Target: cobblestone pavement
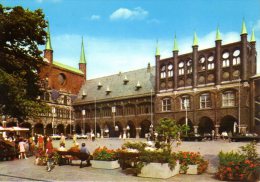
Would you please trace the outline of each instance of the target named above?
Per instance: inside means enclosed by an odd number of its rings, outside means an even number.
[[[129,170],[122,171],[121,169],[108,170],[102,169],[96,169],[89,167],[79,168],[79,161],[73,161],[73,165],[56,166],[51,172],[47,172],[45,166],[40,166],[34,165],[34,157],[31,157],[27,160],[24,159],[20,160],[8,161],[4,161],[0,162],[0,181],[170,181],[191,182],[197,181],[201,182],[205,181],[219,181],[214,178],[214,173],[216,169],[217,165],[217,155],[220,150],[225,151],[236,150],[240,146],[245,145],[245,143],[229,143],[225,141],[213,141],[211,142],[183,142],[181,146],[177,148],[173,147],[175,151],[179,150],[188,151],[198,151],[210,161],[210,167],[207,173],[200,175],[178,175],[165,180],[158,179],[144,178],[134,176]],[[110,148],[118,148],[126,141],[117,139],[100,139],[93,142],[86,140],[78,140],[78,144],[79,143],[85,142],[91,152],[93,152],[96,147],[101,146],[106,146]],[[73,143],[69,140],[66,143],[67,149]],[[54,145],[56,148],[59,144],[58,141],[54,141]],[[258,143],[258,153],[260,148]]]

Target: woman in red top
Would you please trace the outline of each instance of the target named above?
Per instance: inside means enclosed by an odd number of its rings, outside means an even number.
[[[47,171],[50,172],[53,167],[53,158],[52,160],[53,154],[53,149],[52,140],[49,136],[47,139],[46,149],[46,153],[48,157],[47,164]]]

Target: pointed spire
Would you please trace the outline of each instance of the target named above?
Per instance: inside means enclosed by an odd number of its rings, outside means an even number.
[[[86,64],[86,61],[84,48],[83,36],[82,38],[82,42],[81,49],[80,62],[81,63]]]
[[[45,50],[52,50],[51,41],[50,35],[49,22],[47,22],[47,38],[46,43]]]
[[[216,36],[216,41],[221,40],[222,40],[221,37],[220,30],[219,32],[219,27],[217,27]]]
[[[178,45],[176,37],[176,33],[174,37],[174,42],[173,51],[178,51]]]
[[[252,31],[250,42],[256,42],[254,30],[253,28]]]
[[[193,45],[194,46],[198,46],[198,38],[196,32],[194,32]]]
[[[158,43],[158,39],[157,41],[156,48],[156,54],[154,55],[159,56],[160,56],[160,52]]]
[[[243,34],[247,34],[247,31],[244,19],[243,20],[242,25],[241,36]]]

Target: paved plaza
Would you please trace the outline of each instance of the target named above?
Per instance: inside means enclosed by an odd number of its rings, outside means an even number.
[[[35,157],[31,157],[27,160],[23,160],[5,161],[0,162],[0,181],[180,181],[184,182],[195,181],[219,181],[214,178],[214,173],[216,170],[218,162],[217,159],[217,155],[219,151],[228,151],[237,149],[241,146],[247,144],[242,142],[236,143],[230,143],[226,141],[206,141],[204,142],[184,142],[178,148],[174,147],[174,151],[182,150],[183,151],[199,151],[205,158],[209,160],[210,164],[207,173],[200,175],[184,175],[180,174],[165,180],[157,179],[145,178],[137,177],[132,174],[130,169],[123,171],[120,169],[110,170],[100,169],[96,169],[89,167],[79,168],[79,161],[73,161],[73,165],[56,166],[51,172],[47,172],[45,166],[38,166],[34,164]],[[99,139],[94,142],[87,140],[78,140],[78,144],[79,143],[85,142],[87,145],[91,153],[99,146],[106,146],[109,148],[119,148],[124,142],[129,140],[115,139]],[[71,140],[66,141],[67,148],[73,144]],[[59,142],[54,140],[54,146],[58,147]],[[260,144],[258,142],[257,148],[260,153]],[[140,139],[140,141],[146,141],[141,139]]]

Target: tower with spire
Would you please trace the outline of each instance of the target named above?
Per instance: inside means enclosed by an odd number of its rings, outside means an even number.
[[[241,56],[242,70],[241,77],[242,81],[244,81],[248,80],[248,76],[249,76],[247,72],[248,72],[247,55],[247,43],[248,45],[247,38],[247,31],[246,26],[244,18],[242,22],[241,35],[240,34],[241,38]]]
[[[84,79],[86,80],[87,79],[86,70],[87,72],[86,67],[86,63],[87,65],[85,54],[84,48],[84,44],[83,37],[82,38],[81,51],[80,55],[79,68],[84,74]]]
[[[44,58],[47,59],[50,64],[54,63],[53,62],[53,50],[51,45],[50,30],[49,26],[49,22],[47,22],[47,30],[46,43],[44,51]]]

